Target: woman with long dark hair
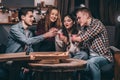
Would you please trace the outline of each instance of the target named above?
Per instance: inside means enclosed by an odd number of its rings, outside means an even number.
[[[73,34],[77,34],[78,32],[77,26],[76,23],[75,18],[73,14],[66,14],[63,19],[63,25],[62,30],[61,28],[58,32],[58,35],[56,37],[56,51],[66,51],[70,50],[70,48],[73,43],[71,41],[71,39],[70,39]]]
[[[78,26],[76,22],[76,19],[74,15],[72,14],[68,14],[64,16],[63,21],[63,25],[62,29],[58,31],[58,35],[56,37],[56,51],[68,51],[70,55],[71,58],[82,59],[88,59],[88,53],[87,55],[86,50],[80,50],[82,44],[80,44],[76,42],[72,42],[71,38],[72,36],[80,34],[80,31],[77,26]]]

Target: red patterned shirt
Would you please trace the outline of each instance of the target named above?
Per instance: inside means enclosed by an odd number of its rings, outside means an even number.
[[[109,43],[106,29],[104,25],[103,26],[102,22],[97,19],[94,19],[94,17],[91,21],[90,25],[86,27],[83,28],[85,29],[81,29],[81,33],[80,36],[83,42],[83,46],[87,46],[88,48],[93,50],[95,52],[99,54],[97,55],[103,56],[109,60],[111,63],[113,61],[113,57],[111,52],[110,51]]]

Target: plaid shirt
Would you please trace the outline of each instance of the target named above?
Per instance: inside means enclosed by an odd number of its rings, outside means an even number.
[[[81,29],[81,33],[80,36],[83,42],[83,46],[88,47],[88,48],[93,50],[95,52],[99,54],[97,55],[103,56],[109,60],[111,63],[113,60],[112,53],[110,51],[108,38],[106,29],[104,25],[97,19],[94,19],[94,17],[91,21],[90,25],[86,27],[81,27],[85,29]]]

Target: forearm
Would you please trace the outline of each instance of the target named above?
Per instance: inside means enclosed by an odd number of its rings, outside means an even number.
[[[38,43],[43,40],[44,40],[44,39],[43,35],[38,36],[34,37],[32,37],[32,36],[28,38],[29,37],[27,37],[23,34],[22,33],[18,33],[12,32],[10,35],[11,38],[19,42],[29,45],[30,44],[34,44]]]
[[[92,27],[92,28],[87,30],[84,34],[80,34],[80,37],[82,41],[88,40],[94,37],[99,34],[103,31],[103,27],[105,27],[101,24],[103,23],[97,23],[97,24]]]

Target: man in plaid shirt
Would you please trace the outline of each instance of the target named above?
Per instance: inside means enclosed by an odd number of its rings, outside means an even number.
[[[95,19],[93,18],[91,13],[90,10],[84,7],[85,8],[81,8],[77,9],[76,14],[77,20],[81,27],[81,32],[79,36],[77,35],[72,36],[72,41],[74,42],[78,42],[84,44],[81,46],[83,46],[89,49],[89,57],[87,61],[87,66],[85,71],[90,71],[90,72],[92,79],[90,80],[101,80],[101,72],[100,74],[101,67],[110,63],[113,62],[112,52],[111,54],[109,47],[109,43],[108,39],[107,32],[104,25],[103,26],[102,22],[97,19]]]

